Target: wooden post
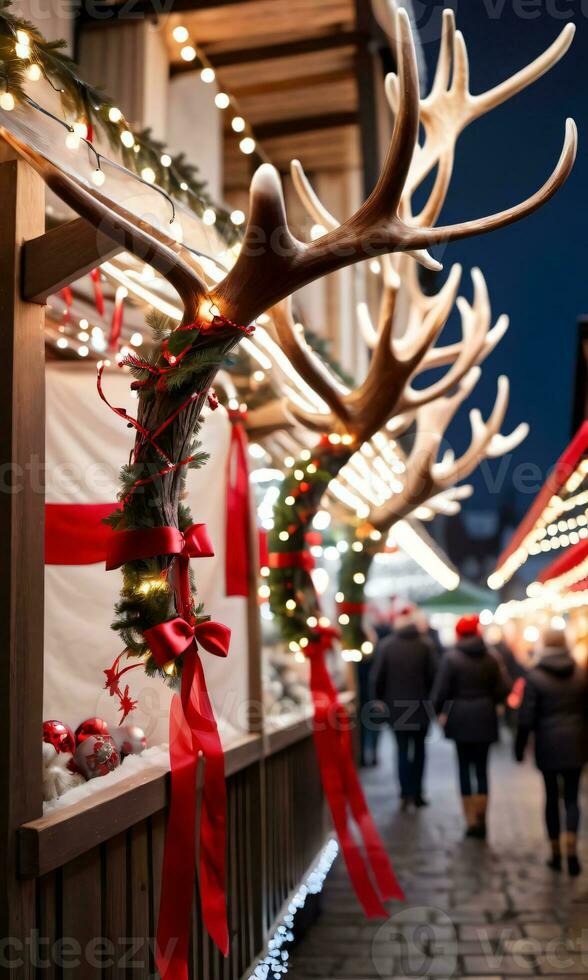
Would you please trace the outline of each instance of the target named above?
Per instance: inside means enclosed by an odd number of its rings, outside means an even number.
[[[14,975],[27,980],[35,975],[27,943],[34,927],[36,882],[17,878],[17,831],[20,825],[42,815],[41,731],[43,680],[44,526],[44,461],[45,419],[43,307],[21,300],[21,255],[23,242],[44,233],[44,183],[24,161],[12,158],[1,143],[0,150],[0,338],[0,746],[0,928],[2,967],[14,964]]]

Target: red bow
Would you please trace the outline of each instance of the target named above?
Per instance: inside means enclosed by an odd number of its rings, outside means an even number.
[[[108,543],[106,563],[106,569],[111,570],[127,562],[149,558],[161,555],[176,555],[178,560],[178,574],[176,580],[176,596],[178,609],[189,611],[191,607],[191,596],[189,576],[189,559],[199,557],[214,557],[214,551],[205,523],[191,525],[183,532],[176,528],[168,526],[116,532]]]
[[[205,621],[192,625],[180,616],[146,630],[144,635],[153,655],[155,661],[159,667],[163,668],[165,664],[190,650],[191,645],[195,644],[197,650],[198,644],[215,656],[226,658],[228,654],[231,630],[223,624],[210,621]]]
[[[304,651],[310,662],[310,684],[314,707],[313,733],[322,783],[353,888],[368,918],[387,916],[383,900],[404,897],[396,878],[366,802],[353,760],[353,748],[348,716],[333,684],[324,658],[339,631],[333,627],[318,627],[313,632],[316,638],[310,641]],[[365,856],[356,842],[349,828],[348,809],[358,827],[364,846]],[[370,870],[375,881],[375,886],[370,875]]]
[[[268,559],[268,563],[269,567],[274,569],[295,568],[301,568],[310,574],[315,569],[315,562],[312,554],[308,551],[300,551],[296,552],[274,552],[269,554]]]
[[[203,920],[208,933],[224,955],[228,955],[229,942],[225,889],[226,867],[226,793],[223,751],[198,652],[199,645],[217,657],[227,657],[231,632],[229,628],[219,623],[204,621],[193,625],[179,617],[146,630],[144,635],[159,667],[183,655],[181,695],[174,697],[170,717],[170,751],[172,791],[165,845],[159,920],[157,934],[157,965],[163,980],[187,980],[187,961],[195,880],[196,847],[194,829],[196,823],[197,801],[196,792],[199,755],[204,757],[204,766],[200,831],[200,886]]]

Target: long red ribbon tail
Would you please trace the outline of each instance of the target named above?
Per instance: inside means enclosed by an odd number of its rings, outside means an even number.
[[[196,784],[198,756],[193,749],[192,734],[186,721],[180,697],[176,695],[171,703],[170,716],[171,801],[164,850],[160,904],[156,948],[156,961],[162,980],[188,980],[187,962],[192,911],[195,885],[195,860]]]
[[[353,888],[368,918],[383,917],[389,915],[381,901],[395,898],[403,900],[404,896],[392,869],[390,862],[369,810],[354,764],[351,738],[347,714],[340,702],[326,666],[324,651],[317,650],[310,656],[311,670],[310,686],[315,709],[314,722],[314,738],[323,786]],[[348,806],[356,822],[364,844],[367,861],[351,834],[348,821]],[[377,891],[369,875],[371,870],[378,887]]]
[[[112,317],[110,333],[108,343],[108,347],[110,351],[114,351],[118,350],[119,346],[123,323],[124,307],[124,302],[127,292],[126,287],[120,286],[116,289],[115,299],[115,303]]]
[[[170,719],[170,756],[172,775],[172,793],[164,853],[161,900],[157,936],[157,965],[163,980],[188,980],[187,961],[195,883],[195,833],[197,802],[196,776],[199,756],[204,758],[204,775],[200,829],[200,876],[202,916],[208,933],[224,955],[228,955],[229,944],[225,889],[226,867],[226,794],[223,751],[207,689],[200,657],[195,648],[184,658],[181,698],[174,698]]]
[[[249,474],[247,456],[247,437],[242,421],[233,421],[227,467],[226,516],[226,549],[225,568],[226,596],[247,596],[249,592],[248,568],[250,515],[249,482]]]

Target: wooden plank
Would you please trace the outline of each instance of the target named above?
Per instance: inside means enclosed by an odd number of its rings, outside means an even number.
[[[166,781],[167,771],[162,767],[153,767],[92,796],[23,825],[19,830],[19,871],[22,876],[37,876],[59,867],[88,850],[129,828],[139,821],[162,809],[167,802]]]
[[[105,961],[102,922],[101,895],[101,857],[99,848],[94,848],[67,864],[63,870],[62,906],[63,912],[63,974],[73,980],[92,980],[101,976],[103,971],[99,963]]]
[[[264,61],[272,61],[276,69],[275,61],[287,58],[297,57],[301,55],[325,52],[344,47],[353,47],[364,39],[358,31],[342,31],[337,33],[323,34],[317,36],[279,43],[275,43],[265,46],[238,48],[209,53],[214,61],[215,68],[221,69],[227,67]],[[172,74],[180,69],[174,64],[171,69]]]
[[[22,825],[18,830],[19,850],[19,874],[24,877],[36,877],[59,867],[93,847],[106,841],[165,808],[168,796],[168,771],[162,766],[153,766],[85,799]],[[247,734],[236,738],[225,751],[225,769],[227,777],[259,760],[264,750],[263,740],[259,735]]]
[[[124,980],[126,973],[124,959],[127,953],[125,938],[128,934],[127,921],[127,834],[123,833],[113,838],[104,845],[103,862],[103,924],[104,936],[112,945],[114,952],[112,962],[105,970],[108,980]]]
[[[261,141],[269,140],[294,134],[314,132],[355,125],[360,121],[357,110],[338,112],[324,113],[317,115],[281,119],[257,124],[255,130],[257,138]]]
[[[37,948],[38,967],[42,974],[44,980],[56,980],[59,975],[58,969],[53,951],[59,936],[59,926],[61,915],[61,905],[59,900],[60,886],[60,877],[58,873],[53,872],[38,879],[36,892],[37,902],[37,914],[36,925],[38,933]]]
[[[81,217],[54,228],[26,242],[23,248],[22,267],[22,296],[31,303],[45,304],[50,295],[86,274],[102,262],[121,252],[122,248]]]
[[[128,964],[131,975],[148,976],[152,973],[150,958],[151,917],[150,912],[150,862],[148,825],[145,820],[134,826],[129,833],[130,853],[129,885],[130,889],[130,935],[133,951]]]
[[[33,882],[18,882],[16,832],[19,825],[42,814],[42,765],[40,732],[42,717],[43,679],[44,517],[43,469],[44,463],[44,358],[43,313],[39,307],[23,302],[20,296],[20,262],[23,242],[44,232],[44,184],[24,161],[7,159],[8,152],[2,142],[0,158],[0,202],[2,210],[0,240],[0,460],[12,462],[0,500],[0,710],[0,800],[0,935],[26,940],[34,927],[35,899]],[[27,980],[34,974],[29,957],[18,975]]]

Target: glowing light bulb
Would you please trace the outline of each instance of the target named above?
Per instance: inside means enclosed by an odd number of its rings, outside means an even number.
[[[216,212],[211,208],[206,208],[202,215],[202,219],[205,224],[210,226],[215,224],[216,220]]]
[[[174,219],[169,225],[169,229],[171,237],[176,241],[181,244],[183,240],[183,227],[178,219]]]
[[[89,353],[89,348],[85,345],[83,345],[78,348],[78,355],[83,358],[87,357]]]
[[[17,42],[15,45],[15,53],[20,58],[29,58],[31,53],[30,44],[30,40],[27,33],[21,30],[17,30]]]
[[[172,35],[175,41],[179,43],[182,43],[188,40],[189,33],[186,27],[182,25],[177,25],[173,30]]]
[[[117,107],[113,106],[109,108],[108,116],[109,120],[114,123],[118,123],[122,118],[122,111]]]
[[[279,539],[284,542],[288,541],[290,536],[288,532],[289,531],[282,530],[284,531],[279,532]]]
[[[295,600],[291,599],[290,599],[286,601],[285,605],[287,610],[292,611],[296,608],[296,604]]]
[[[245,155],[249,155],[255,151],[256,144],[254,139],[250,137],[245,137],[240,141],[239,145],[241,150]]]
[[[146,167],[141,170],[141,176],[144,181],[150,184],[154,184],[156,177],[154,170],[150,167]]]
[[[92,175],[92,179],[93,183],[97,186],[102,186],[105,181],[105,176],[104,172],[100,169],[96,169]]]
[[[200,76],[203,82],[207,84],[211,84],[215,79],[215,74],[214,70],[210,67],[204,67],[201,71]]]
[[[66,135],[65,143],[66,147],[71,150],[78,150],[80,143],[80,137],[75,132],[71,132]]]
[[[180,54],[182,59],[187,62],[191,62],[195,59],[197,55],[196,50],[192,45],[185,45],[181,50]]]
[[[256,370],[253,374],[253,378],[256,382],[260,383],[264,381],[265,379],[265,372],[261,370]]]
[[[16,33],[18,43],[19,43],[26,47],[30,47],[30,40],[29,36],[26,32],[19,28]]]
[[[367,655],[371,654],[373,651],[373,644],[369,641],[364,641],[361,646],[361,652]]]
[[[235,116],[231,122],[232,129],[236,132],[242,132],[245,128],[245,120],[240,116]]]
[[[161,155],[160,160],[161,165],[166,168],[170,167],[172,163],[172,159],[170,155],[166,153]]]
[[[295,498],[291,495],[290,495],[285,498],[285,502],[287,506],[293,506],[295,503]]]
[[[322,224],[316,223],[311,227],[310,234],[311,240],[315,241],[321,237],[326,233],[326,228]]]
[[[38,64],[32,63],[28,68],[26,73],[29,80],[32,81],[37,81],[41,78],[42,74],[41,68]]]
[[[58,348],[63,349],[67,348],[69,346],[69,342],[67,338],[63,337],[61,337],[57,340],[56,344]]]
[[[15,106],[15,102],[14,98],[12,94],[8,92],[4,92],[0,97],[0,108],[6,111],[12,111]]]
[[[231,212],[230,217],[231,222],[235,225],[238,226],[243,224],[245,220],[245,215],[243,211],[239,209],[236,209]]]
[[[225,109],[229,106],[230,102],[230,98],[227,94],[223,92],[218,92],[215,97],[215,103],[218,109]]]
[[[124,130],[120,136],[121,141],[126,148],[132,148],[135,142],[133,134],[128,130]]]
[[[130,342],[132,346],[137,347],[141,346],[143,342],[143,337],[140,332],[136,332],[131,335]]]

